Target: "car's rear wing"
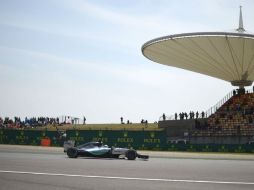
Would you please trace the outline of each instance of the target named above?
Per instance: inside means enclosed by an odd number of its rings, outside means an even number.
[[[65,141],[64,144],[64,152],[67,152],[68,149],[74,147],[75,145],[75,141],[73,140],[67,140],[69,141]]]

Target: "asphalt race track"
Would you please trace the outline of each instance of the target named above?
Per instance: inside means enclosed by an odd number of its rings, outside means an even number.
[[[206,189],[234,190],[245,189],[254,190],[254,159],[246,159],[246,155],[242,155],[243,159],[236,159],[226,158],[214,159],[214,155],[211,154],[211,158],[183,156],[178,158],[176,157],[159,157],[152,156],[148,161],[140,160],[130,161],[123,159],[100,159],[86,158],[70,159],[59,149],[28,148],[22,148],[15,146],[6,146],[0,145],[0,189],[37,190],[45,189],[49,190],[72,189],[77,190],[81,189],[90,190],[98,189],[109,190],[119,189],[123,190],[138,189],[151,190],[149,189],[186,190],[202,190]]]

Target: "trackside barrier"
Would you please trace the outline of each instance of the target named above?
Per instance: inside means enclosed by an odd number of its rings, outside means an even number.
[[[22,130],[4,129],[0,129],[0,144],[7,144],[26,145],[33,145],[38,146],[42,145],[42,139],[46,139],[50,140],[50,145],[53,146],[62,146],[64,139],[60,139],[59,136],[59,134],[55,131],[50,131],[42,130],[44,131],[26,130]],[[43,144],[45,145],[49,142],[45,142],[48,140],[43,140]]]
[[[245,144],[241,145],[235,144],[218,145],[220,144],[194,144],[196,145],[191,144],[181,145],[177,145],[171,144],[168,148],[167,150],[172,151],[179,151],[198,152],[222,152],[241,153],[254,153],[254,147],[253,145]]]
[[[67,139],[61,139],[56,131],[44,131],[22,130],[0,129],[0,144],[34,145],[58,146],[62,147],[65,140],[74,140],[77,146],[86,142],[102,140],[106,144],[110,146],[121,147],[125,147],[132,148],[140,150],[150,150],[173,151],[203,152],[226,152],[249,153],[254,153],[254,144],[233,144],[229,145],[213,144],[189,144],[179,143],[175,144],[167,141],[166,131],[129,131],[89,130],[67,130]],[[49,141],[41,142],[47,137]]]

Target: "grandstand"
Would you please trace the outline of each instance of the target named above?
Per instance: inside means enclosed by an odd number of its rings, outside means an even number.
[[[254,142],[254,92],[248,92],[240,91],[232,96],[228,96],[228,99],[224,99],[217,104],[211,109],[208,110],[209,114],[207,118],[190,118],[182,120],[178,119],[177,120],[172,117],[168,117],[164,120],[160,120],[158,124],[159,128],[165,128],[169,141],[177,141],[177,138],[193,144],[246,144]],[[211,110],[215,110],[212,113]]]
[[[254,135],[254,93],[248,93],[236,95],[232,97],[226,102],[213,114],[201,125],[195,126],[195,131],[190,135],[195,136],[203,136],[210,137],[214,136],[214,137],[218,136],[227,137],[249,137],[250,141]]]

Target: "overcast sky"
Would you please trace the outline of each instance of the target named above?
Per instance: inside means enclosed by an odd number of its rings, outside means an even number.
[[[155,63],[145,58],[141,52],[141,46],[147,41],[162,36],[180,33],[204,31],[228,31],[238,27],[239,11],[239,5],[243,6],[243,20],[245,29],[254,32],[254,0],[118,0],[0,0],[0,98],[0,117],[10,116],[33,117],[43,116],[54,117],[68,115],[81,118],[85,116],[88,123],[120,123],[120,116],[133,122],[138,122],[142,119],[146,119],[150,122],[157,121],[162,114],[171,115],[176,112],[205,111],[214,105],[233,89],[230,83],[204,75]]]

